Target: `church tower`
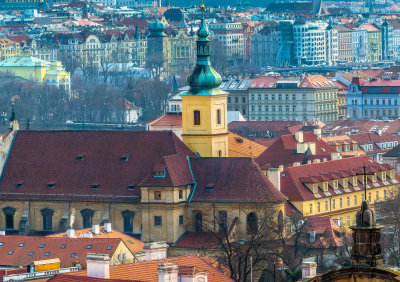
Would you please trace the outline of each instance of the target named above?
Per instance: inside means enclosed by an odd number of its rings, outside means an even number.
[[[208,36],[209,32],[204,21],[204,6],[202,1],[200,8],[201,8],[201,25],[197,32],[197,63],[192,73],[188,78],[189,90],[181,95],[182,99],[182,135],[184,143],[194,152],[199,154],[202,157],[228,157],[228,138],[227,115],[227,93],[218,88],[222,81],[221,76],[215,71],[210,62],[210,49]]]

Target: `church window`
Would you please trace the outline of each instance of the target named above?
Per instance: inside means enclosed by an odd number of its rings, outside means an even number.
[[[54,211],[54,210],[47,208],[41,210],[43,222],[43,230],[47,231],[51,231],[52,229],[52,218]]]
[[[161,200],[161,192],[159,191],[154,191],[154,200]]]
[[[196,212],[194,218],[194,230],[197,232],[202,231],[202,225],[203,227],[202,218],[202,213],[200,212]]]
[[[83,222],[83,228],[90,228],[92,225],[92,220],[94,213],[94,211],[90,209],[84,209],[80,211],[82,212],[81,213]]]
[[[199,110],[195,110],[194,113],[194,125],[200,125],[200,112]]]
[[[179,225],[183,225],[183,215],[179,215]]]
[[[179,199],[182,199],[183,197],[183,190],[179,190]]]
[[[154,225],[157,226],[162,226],[162,217],[160,216],[154,216]]]
[[[278,214],[278,232],[281,232],[279,233],[283,232],[284,223],[283,220],[283,212],[280,210]]]
[[[258,220],[256,214],[252,212],[247,215],[246,224],[247,222],[247,234],[250,235],[254,235],[257,233],[258,229]]]
[[[6,207],[2,209],[5,217],[5,229],[14,229],[14,216],[16,209],[11,207]]]
[[[122,211],[121,214],[123,218],[124,232],[127,233],[133,233],[133,217],[134,219],[135,212],[128,210],[124,210],[126,211]]]
[[[227,230],[227,211],[219,211],[218,215],[218,219],[219,231],[222,232],[226,232]]]
[[[221,111],[219,108],[217,111],[217,124],[221,124]]]

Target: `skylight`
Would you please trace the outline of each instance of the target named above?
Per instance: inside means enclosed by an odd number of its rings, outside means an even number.
[[[9,251],[8,255],[12,255],[14,251]]]
[[[19,247],[23,247],[24,245],[24,243],[20,243],[19,246]]]
[[[87,249],[91,249],[92,247],[92,245],[88,245],[87,248]]]
[[[40,247],[40,248],[44,248],[45,244],[41,244]]]
[[[79,155],[75,158],[78,160],[84,160],[85,156],[86,155],[81,154],[83,155]]]
[[[63,249],[66,247],[66,244],[62,244],[60,248]]]
[[[129,154],[121,156],[121,161],[128,161],[129,159]]]
[[[50,252],[46,252],[45,255],[45,256],[49,256],[50,254]]]
[[[112,246],[108,246],[107,249],[107,250],[111,250],[112,248]]]
[[[135,190],[135,186],[133,185],[129,185],[128,188],[128,190],[132,190],[131,191]]]
[[[75,257],[76,255],[76,253],[72,253],[71,256],[71,257]]]
[[[28,256],[32,256],[34,253],[35,252],[31,251],[28,253]]]

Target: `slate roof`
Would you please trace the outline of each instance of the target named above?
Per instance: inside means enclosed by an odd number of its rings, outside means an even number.
[[[115,252],[120,243],[123,243],[121,239],[113,238],[101,238],[97,239],[89,238],[76,239],[70,238],[55,238],[36,236],[22,236],[4,235],[0,237],[0,265],[5,266],[24,266],[38,260],[41,260],[59,258],[61,267],[70,267],[74,261],[79,261],[81,265],[86,265],[86,253],[103,253],[107,254],[111,257]]]
[[[383,155],[383,157],[399,157],[400,155],[400,145],[398,145]]]
[[[151,172],[156,163],[165,156],[176,154],[195,156],[176,135],[170,132],[140,131],[18,131],[13,142],[0,182],[0,199],[63,200],[98,201],[104,200],[116,202],[138,202],[140,193],[139,189],[129,190],[128,186],[138,185],[149,172]],[[48,184],[54,184],[54,188],[49,188]],[[17,183],[22,184],[22,187],[17,187]]]

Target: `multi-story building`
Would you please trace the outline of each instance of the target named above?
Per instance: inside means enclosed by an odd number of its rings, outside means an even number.
[[[338,117],[337,96],[337,86],[328,79],[320,75],[311,75],[301,78],[285,78],[261,76],[254,79],[249,88],[249,120],[296,120],[300,121],[319,120],[326,123],[336,121]]]
[[[20,56],[20,45],[19,43],[6,38],[1,38],[0,41],[0,60],[4,60],[15,56]]]
[[[293,21],[286,20],[284,21],[280,21],[279,24],[279,44],[277,58],[277,65],[279,66],[290,65],[295,63],[294,52],[294,42],[293,25]]]
[[[392,36],[393,40],[393,48],[392,46],[393,52],[393,59],[395,60],[399,60],[400,58],[400,23],[398,22],[390,22],[389,24],[392,26],[393,30]]]
[[[325,31],[326,45],[326,63],[329,65],[333,65],[337,63],[338,59],[338,39],[337,30],[332,27],[333,26],[329,24],[326,29]]]
[[[362,119],[366,118],[373,119],[397,119],[399,116],[400,94],[400,80],[396,79],[377,79],[373,78],[369,80],[366,80],[359,77],[354,77],[347,93],[347,114],[353,119]]]
[[[382,39],[382,59],[385,60],[391,60],[393,57],[393,40],[394,42],[393,35],[393,27],[386,21],[384,21],[380,27]]]
[[[159,1],[155,0],[116,0],[116,5],[119,6],[126,6],[129,8],[141,8],[154,7],[158,7],[159,5]]]
[[[168,37],[168,43],[170,52],[169,67],[169,72],[174,73],[180,71],[187,71],[193,68],[195,61],[196,57],[195,50],[195,36],[191,35],[188,35],[184,28],[180,28],[177,33],[175,37]]]
[[[362,27],[364,27],[367,31],[367,60],[370,62],[377,62],[381,60],[382,58],[382,34],[379,28],[377,27],[373,24],[363,24]]]
[[[239,111],[243,117],[247,119],[249,112],[248,89],[253,79],[231,79],[229,80],[223,80],[221,84],[221,89],[229,93],[227,100],[228,104],[228,111]]]
[[[210,30],[214,33],[213,38],[219,41],[223,48],[223,53],[226,54],[228,61],[230,65],[238,65],[243,63],[244,48],[243,39],[243,27],[241,23],[218,23],[214,24],[209,25]]]
[[[243,31],[243,56],[244,62],[248,63],[251,61],[252,55],[252,36],[254,32],[254,24],[250,22],[242,23]]]
[[[306,22],[302,20],[298,20],[293,24],[294,44],[294,54],[298,65],[304,64],[308,64],[313,65],[322,64],[326,62],[326,45],[325,32],[327,24],[320,22]]]
[[[70,90],[70,74],[63,69],[62,63],[58,61],[54,61],[48,62],[34,57],[26,56],[20,56],[18,57],[14,57],[1,61],[0,62],[0,72],[7,73],[29,80],[41,83],[45,83],[53,86],[62,87],[68,91]]]
[[[261,30],[257,33],[252,35],[251,45],[252,55],[251,59],[252,64],[263,67],[270,66],[277,66],[277,58],[279,47],[279,25],[273,21],[271,24],[266,26]]]
[[[351,53],[353,52],[352,45],[352,30],[342,25],[333,25],[333,28],[336,30],[337,34],[337,39],[338,53],[337,62],[340,63],[347,63],[352,61],[353,54]]]
[[[353,57],[352,61],[356,63],[363,63],[367,61],[368,45],[368,33],[366,28],[361,25],[352,29],[352,42],[353,46],[352,49]]]
[[[397,191],[399,186],[393,166],[386,164],[380,164],[365,156],[360,157],[353,157],[328,161],[318,160],[314,160],[313,163],[303,165],[297,164],[282,171],[278,169],[271,169],[268,173],[269,178],[272,180],[276,187],[280,187],[280,191],[289,198],[290,202],[305,216],[311,216],[316,215],[329,217],[343,227],[348,228],[353,225],[356,218],[356,214],[363,200],[367,200],[373,208],[375,202],[384,200],[389,197],[392,193]],[[367,180],[366,193],[364,190],[364,176]],[[365,165],[367,175],[363,175]]]

